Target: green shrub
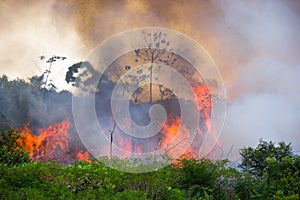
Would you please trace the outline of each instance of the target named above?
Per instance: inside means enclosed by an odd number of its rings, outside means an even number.
[[[24,163],[30,162],[31,160],[29,156],[29,152],[26,151],[23,146],[24,144],[24,138],[18,133],[15,130],[11,129],[10,130],[4,131],[2,130],[0,134],[0,163],[3,163],[9,165],[18,165]]]

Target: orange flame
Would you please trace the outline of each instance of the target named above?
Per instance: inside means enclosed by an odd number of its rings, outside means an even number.
[[[183,142],[190,137],[189,129],[183,124],[181,124],[181,117],[170,113],[167,118],[162,130],[161,131],[161,136],[160,140],[157,145],[158,148],[162,148],[169,147],[169,149],[173,149],[174,144],[173,139],[176,144]],[[208,132],[212,137],[217,139],[214,133],[210,126],[210,119],[211,110],[213,105],[213,101],[211,92],[208,86],[201,84],[192,87],[193,88],[196,98],[193,100],[196,105],[200,115],[200,125],[198,131],[199,134],[206,132],[205,130],[209,130]],[[116,130],[115,141],[118,146],[122,149],[132,153],[143,153],[143,149],[139,141],[135,141],[134,139],[124,135]],[[195,147],[191,147],[186,151],[185,158],[198,158],[198,149],[195,149]],[[202,144],[203,137],[198,137],[195,146]],[[124,126],[130,126],[129,124],[130,119],[125,117],[124,122]],[[168,155],[172,157],[172,152],[168,151]],[[174,140],[176,137],[176,141]]]
[[[181,121],[181,118],[179,117],[174,118],[172,115],[169,115],[166,120],[166,123],[165,123],[163,128],[161,132],[162,132],[162,136],[161,147],[163,148],[165,147],[173,140],[177,133],[179,129]]]
[[[82,151],[77,152],[76,155],[79,161],[80,160],[84,160],[89,162],[90,160],[90,156],[88,152],[86,151],[80,150]]]
[[[61,163],[77,160],[85,160],[89,161],[90,155],[87,151],[79,150],[72,152],[75,149],[69,147],[70,137],[71,122],[67,120],[62,122],[53,124],[46,128],[40,129],[38,135],[34,135],[27,125],[20,130],[21,134],[25,139],[25,149],[29,152],[32,159],[37,161],[41,160],[45,161],[56,160]],[[160,148],[164,148],[171,144],[175,137],[178,142],[190,137],[189,129],[183,124],[181,124],[181,118],[172,114],[169,114],[161,132],[161,138],[158,145]],[[208,87],[203,85],[192,86],[196,97],[193,101],[197,104],[197,108],[200,113],[200,123],[206,126],[212,136],[215,137],[214,132],[210,126],[210,115],[213,102],[211,96],[212,96]],[[116,129],[114,136],[116,144],[122,149],[134,153],[143,153],[143,148],[142,144],[123,134]],[[197,157],[197,153],[191,146],[186,153],[185,158]],[[130,124],[127,118],[124,120],[126,125]],[[201,134],[203,132],[200,127],[197,133]],[[219,142],[216,146],[220,146]],[[214,152],[216,147],[214,147],[213,150]]]
[[[198,110],[201,111],[200,114],[201,115],[200,118],[201,120],[205,120],[207,125],[209,125],[211,109],[212,107],[212,97],[208,86],[204,85],[200,85],[196,86],[193,86],[193,89],[197,99],[194,99],[194,103],[197,104],[198,104]]]
[[[42,160],[45,161],[57,160],[60,163],[64,163],[76,160],[77,159],[81,160],[90,158],[88,152],[79,152],[74,156],[69,147],[70,136],[69,133],[71,126],[71,122],[67,120],[62,122],[58,123],[51,124],[49,127],[40,129],[38,135],[34,135],[30,129],[26,126],[20,129],[19,128],[20,134],[24,139],[24,148],[29,152],[30,156],[33,160],[40,161]]]
[[[213,146],[211,151],[208,153],[207,157],[208,157],[221,148],[221,144],[216,133],[216,130],[211,125],[211,113],[214,101],[215,100],[213,96],[210,91],[209,87],[204,85],[193,86],[193,88],[197,98],[198,99],[194,100],[195,104],[197,101],[198,105],[198,109],[200,112],[200,120],[203,120],[206,126],[207,130],[207,132],[214,141],[216,141],[215,145]],[[202,133],[202,129],[198,129],[198,133]]]

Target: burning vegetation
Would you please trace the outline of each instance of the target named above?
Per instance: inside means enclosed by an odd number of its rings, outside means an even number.
[[[21,81],[23,80],[8,81],[4,75],[0,81],[2,85],[1,90],[6,90],[7,87],[11,87],[18,96],[12,100],[16,102],[17,98],[23,106],[29,108],[29,113],[20,113],[20,115],[27,117],[29,122],[26,120],[18,121],[18,118],[11,118],[13,126],[19,125],[18,131],[24,140],[24,147],[29,153],[32,159],[38,161],[48,161],[55,160],[60,163],[71,163],[77,160],[89,160],[91,156],[87,150],[82,145],[74,128],[73,120],[65,120],[70,117],[69,103],[64,102],[64,105],[58,105],[55,100],[68,96],[69,92],[64,91],[59,93],[46,90],[43,101],[32,92],[37,92],[36,88],[32,88],[32,84]],[[178,103],[172,94],[164,99],[155,99],[153,103],[159,103],[170,110],[165,123],[160,133],[152,138],[147,139],[148,145],[141,139],[133,138],[123,133],[120,129],[116,128],[114,136],[114,142],[118,147],[127,151],[139,154],[145,152],[167,147],[177,134],[181,123],[180,112],[177,108]],[[198,109],[201,114],[201,123],[208,127],[210,118],[211,102],[209,90],[207,86],[201,85],[193,86],[197,99],[193,100],[198,103]],[[31,107],[27,104],[24,104],[25,100],[24,94],[30,94],[34,100],[33,103],[42,107],[46,110],[51,109],[55,103],[57,109],[64,113],[65,115],[48,110],[48,118],[56,118],[56,122],[51,123],[50,119],[44,121],[46,114],[42,114],[40,118],[36,118],[37,114],[30,111],[36,110],[36,107]],[[145,103],[132,103],[133,112],[147,112],[148,107],[140,107]],[[182,142],[189,137],[189,132],[188,127],[183,127],[180,139]],[[186,152],[196,157],[197,153],[195,148],[192,147]],[[141,118],[137,119],[139,123],[147,123],[147,114]],[[9,126],[5,113],[2,113],[2,123]],[[15,85],[21,85],[24,90],[28,93],[21,93],[20,89],[16,88]],[[199,130],[196,139],[201,140],[201,135],[204,129]],[[109,117],[109,112],[99,109],[100,113],[106,113]],[[8,108],[12,110],[17,108],[11,107]],[[1,92],[2,98],[6,97]],[[100,104],[105,103],[100,100]],[[23,121],[24,125],[20,126]],[[98,95],[101,95],[102,90]],[[50,101],[51,97],[53,101]],[[57,114],[59,116],[53,116]]]
[[[55,160],[60,163],[69,163],[75,160],[88,160],[90,157],[88,152],[83,150],[76,151],[72,151],[70,146],[75,144],[71,143],[71,138],[70,131],[72,126],[70,120],[65,121],[51,124],[49,127],[40,129],[37,135],[34,135],[30,129],[26,126],[19,129],[20,134],[24,142],[24,146],[26,150],[30,153],[31,158],[36,161],[48,161]]]
[[[20,80],[9,81],[4,75],[0,80],[1,98],[1,106],[8,104],[8,108],[1,109],[1,122],[8,126],[17,127],[24,140],[25,149],[29,152],[32,159],[38,161],[48,161],[55,160],[60,163],[71,163],[77,160],[88,160],[92,157],[89,152],[93,152],[93,148],[87,149],[82,145],[75,127],[72,112],[72,95],[84,95],[92,90],[95,94],[95,108],[98,122],[104,129],[103,133],[112,146],[109,153],[105,147],[100,146],[102,154],[94,156],[98,158],[105,156],[118,156],[122,158],[136,157],[142,154],[162,150],[166,156],[177,159],[178,154],[189,154],[184,157],[193,157],[198,159],[209,155],[220,148],[217,136],[211,126],[211,116],[213,104],[216,97],[212,90],[216,83],[206,83],[197,70],[186,60],[173,52],[166,34],[161,33],[143,33],[149,48],[138,49],[121,56],[111,63],[101,76],[96,89],[91,87],[89,79],[100,76],[96,66],[87,61],[72,65],[66,75],[66,82],[79,89],[72,94],[67,91],[57,92],[53,84],[47,84],[50,69],[47,76],[37,76],[30,78],[30,83]],[[113,113],[112,100],[113,90],[120,83],[122,90],[117,93],[117,98],[123,98],[132,88],[136,88],[128,99],[129,103],[130,116],[121,119],[123,125],[130,128],[132,120],[140,126],[147,126],[150,122],[149,109],[156,104],[162,106],[166,113],[166,119],[164,123],[160,122],[162,127],[158,133],[148,138],[136,137],[127,134],[122,128],[117,126]],[[180,73],[191,85],[192,99],[188,95],[187,88],[178,81],[174,81],[168,72],[166,66],[170,67],[175,71]],[[206,155],[198,155],[200,151],[208,134],[217,142],[206,145]],[[183,111],[181,106],[190,109],[185,114],[196,113],[200,119],[182,118]],[[130,154],[117,155],[112,151],[116,147]],[[193,130],[191,119],[198,123],[198,130]],[[176,91],[166,85],[177,87]],[[50,67],[56,61],[51,59]],[[85,124],[92,123],[86,119]],[[178,152],[187,147],[183,152]]]

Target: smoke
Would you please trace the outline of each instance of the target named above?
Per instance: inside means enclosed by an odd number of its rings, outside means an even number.
[[[234,146],[230,156],[233,160],[237,155],[238,149],[244,146],[256,145],[260,138],[276,141],[292,142],[296,151],[300,149],[299,139],[300,99],[300,60],[298,54],[300,47],[299,39],[300,31],[300,3],[296,1],[236,1],[230,0],[220,1],[216,0],[206,1],[159,1],[134,0],[120,1],[78,1],[51,1],[45,2],[25,1],[21,2],[1,1],[0,6],[0,24],[2,28],[0,36],[0,72],[12,76],[27,77],[37,70],[33,60],[42,54],[61,54],[70,58],[73,63],[86,57],[88,53],[102,41],[114,34],[137,27],[156,26],[174,29],[188,35],[197,41],[209,52],[219,68],[225,84],[227,96],[227,118],[220,140],[226,153]]]
[[[234,144],[234,153],[239,147],[256,145],[259,138],[263,138],[267,140],[291,142],[297,151],[300,147],[299,141],[300,97],[300,82],[299,78],[300,72],[300,61],[297,53],[300,49],[298,38],[300,33],[299,22],[299,14],[294,11],[289,1],[240,2],[236,3],[230,2],[223,3],[225,22],[237,33],[243,38],[243,43],[238,44],[231,42],[235,46],[242,46],[245,50],[245,54],[241,55],[236,50],[231,53],[237,52],[238,57],[245,57],[243,62],[224,70],[232,71],[233,75],[225,81],[228,97],[228,114],[221,140],[226,145]]]
[[[39,56],[44,55],[48,57],[55,55],[66,56],[68,59],[58,65],[53,66],[51,79],[55,79],[56,80],[55,84],[62,86],[64,82],[64,75],[60,77],[58,73],[64,74],[67,70],[67,66],[69,66],[78,59],[84,59],[85,48],[79,36],[68,19],[66,10],[60,13],[56,12],[55,4],[50,1],[31,1],[27,0],[15,2],[16,1],[4,1],[6,0],[0,2],[0,24],[1,28],[0,41],[0,73],[6,74],[11,78],[19,77],[22,78],[27,78],[36,75],[40,75],[49,67],[42,63],[38,60]]]

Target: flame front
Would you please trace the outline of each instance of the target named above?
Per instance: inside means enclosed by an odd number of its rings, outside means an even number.
[[[38,161],[48,161],[55,160],[60,163],[69,163],[78,160],[85,160],[89,161],[91,155],[86,151],[69,145],[75,145],[70,135],[71,125],[71,121],[67,120],[58,123],[54,123],[47,127],[39,130],[37,134],[33,134],[27,125],[20,129],[19,130],[24,139],[24,147],[29,152],[32,159]],[[175,147],[178,142],[180,143],[190,137],[189,129],[183,124],[180,116],[170,113],[167,118],[165,123],[160,133],[160,138],[156,144],[152,143],[154,146],[150,148],[142,145],[146,144],[139,140],[122,133],[119,129],[116,129],[114,136],[114,143],[120,148],[129,152],[139,154],[143,153],[148,150],[155,150],[163,148],[171,149]],[[193,101],[196,105],[200,115],[199,124],[198,135],[202,135],[208,129],[207,133],[212,135],[217,140],[215,137],[214,132],[210,126],[210,116],[213,102],[209,88],[210,87],[203,85],[192,86],[196,97]],[[196,145],[192,146],[187,150],[186,154],[192,155],[197,158],[197,148],[194,146],[201,145],[203,138],[200,136],[195,138]],[[124,119],[125,123],[129,125],[128,119]],[[176,137],[176,142],[172,144],[172,142]],[[213,147],[211,151],[215,151],[216,147]],[[217,142],[217,147],[221,144]],[[171,150],[169,153],[172,158]]]
[[[165,148],[167,145],[171,143],[174,138],[177,134],[177,131],[178,133],[180,127],[181,119],[180,117],[175,117],[171,115],[169,115],[164,126],[162,130],[162,135],[161,148]]]
[[[62,122],[58,123],[51,124],[49,127],[40,129],[38,135],[34,135],[30,129],[26,126],[20,129],[19,128],[20,134],[24,139],[24,145],[25,149],[29,152],[32,159],[36,161],[48,161],[55,160],[60,163],[67,163],[71,162],[75,160],[89,160],[89,153],[82,150],[76,153],[71,151],[69,146],[71,122],[67,120]]]

